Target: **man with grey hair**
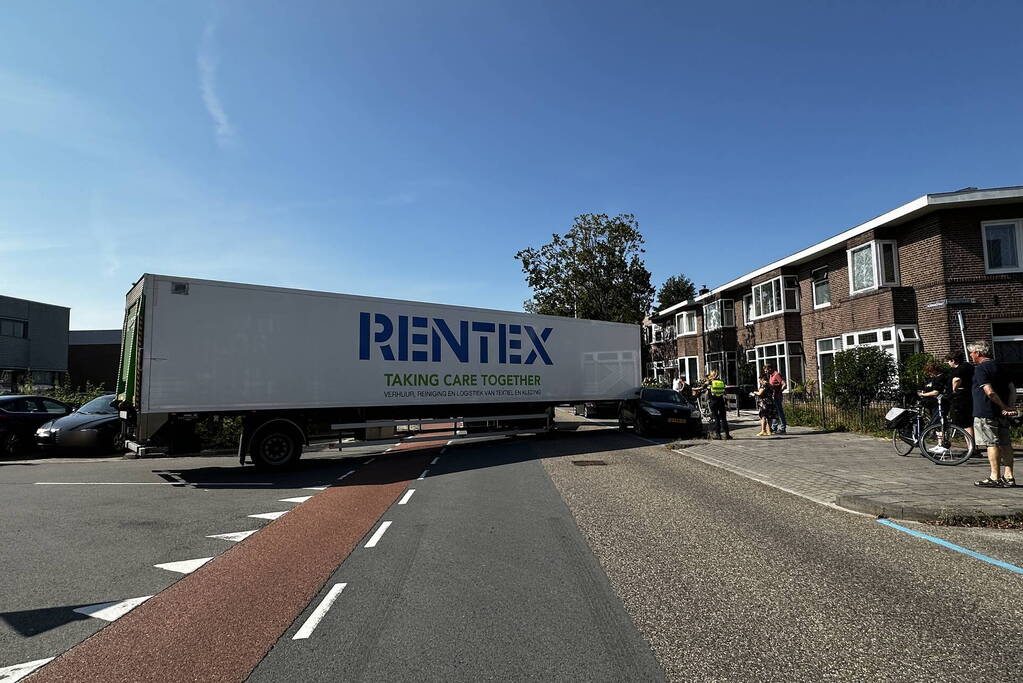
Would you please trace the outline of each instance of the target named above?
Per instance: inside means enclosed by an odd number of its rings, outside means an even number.
[[[986,479],[974,483],[981,487],[1008,487],[1015,486],[1013,470],[1013,451],[1011,441],[1009,418],[1017,414],[1013,409],[1015,395],[1007,376],[996,361],[992,359],[990,344],[982,340],[969,344],[967,348],[971,362],[976,366],[972,385],[974,416],[974,432],[977,446],[987,446],[990,474]]]

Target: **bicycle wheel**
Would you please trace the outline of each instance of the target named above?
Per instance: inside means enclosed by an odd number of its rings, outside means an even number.
[[[924,456],[936,464],[953,466],[961,464],[969,460],[974,451],[975,447],[973,439],[963,428],[953,425],[942,426],[938,423],[925,429],[920,440],[920,449]]]
[[[893,431],[892,440],[893,445],[897,454],[901,456],[909,456],[917,444],[917,440],[914,431],[914,424],[911,422]]]

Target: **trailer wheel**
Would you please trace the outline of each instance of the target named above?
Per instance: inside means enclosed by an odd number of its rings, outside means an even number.
[[[300,457],[302,450],[302,444],[294,430],[286,426],[271,425],[261,430],[253,440],[250,452],[253,462],[258,469],[282,469],[293,465]]]

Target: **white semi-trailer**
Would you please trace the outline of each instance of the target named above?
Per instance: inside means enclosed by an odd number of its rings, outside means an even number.
[[[239,456],[263,467],[283,467],[296,462],[310,433],[362,429],[411,421],[457,421],[469,428],[552,430],[554,404],[631,399],[640,380],[640,328],[635,325],[146,274],[128,291],[117,391],[126,445],[139,453],[151,448],[183,449],[194,443],[194,424],[211,416],[242,416]]]

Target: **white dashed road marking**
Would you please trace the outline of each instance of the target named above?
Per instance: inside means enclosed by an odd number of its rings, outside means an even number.
[[[207,536],[207,538],[212,538],[235,542],[238,542],[257,532],[259,530],[250,530],[244,531],[212,535]]]
[[[291,498],[279,499],[279,503],[280,502],[303,503],[311,498],[311,494],[310,496],[306,496],[296,497]]]
[[[288,511],[280,511],[278,512],[273,512],[263,513],[248,515],[248,517],[261,519],[274,520],[284,515]]]
[[[152,597],[151,595],[120,601],[103,603],[75,609],[73,611],[77,613],[110,622],[114,621]]]
[[[347,585],[347,583],[338,583],[333,586],[321,602],[292,638],[294,640],[309,638],[311,634],[330,608],[336,599]]]
[[[406,504],[414,493],[415,493],[415,489],[409,489],[405,494],[398,504],[402,505]]]
[[[50,658],[42,659],[6,667],[0,668],[0,683],[15,683],[36,670],[54,659],[55,658],[51,657]]]
[[[212,557],[206,557],[189,560],[158,564],[154,565],[154,567],[184,574],[188,574],[194,571],[212,559]]]
[[[383,535],[392,523],[391,521],[384,521],[366,544],[364,547],[369,548],[375,547]]]
[[[439,456],[435,457],[434,457],[432,461],[431,460],[430,465],[434,465],[438,462]]]
[[[340,481],[344,479],[355,472],[355,470],[353,469],[338,477],[336,481]]]
[[[429,471],[429,469],[425,469],[422,473],[418,478],[418,480],[423,480],[427,475]]]

